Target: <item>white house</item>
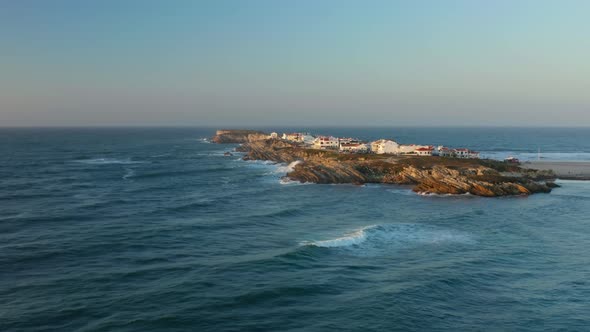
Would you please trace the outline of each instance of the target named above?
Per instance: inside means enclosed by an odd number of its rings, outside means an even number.
[[[282,139],[294,142],[303,142],[303,140],[304,134],[300,133],[285,133],[282,135]]]
[[[433,154],[434,148],[432,147],[421,147],[414,150],[415,153],[420,156],[432,156]]]
[[[307,133],[305,135],[304,133],[301,139],[304,144],[309,145],[313,145],[315,140],[315,137]]]
[[[314,140],[313,147],[317,149],[338,149],[339,147],[339,142],[337,138],[335,137],[329,136],[321,136],[319,137],[318,137]]]
[[[399,154],[417,154],[416,151],[418,149],[425,148],[429,148],[431,147],[427,146],[411,144],[412,145],[400,145],[399,148]]]
[[[480,154],[479,152],[470,150],[469,152],[469,156],[468,158],[478,159],[480,158]]]
[[[273,139],[277,139],[278,137],[278,133],[274,132],[272,132],[269,136],[269,138]]]
[[[367,153],[369,149],[367,145],[359,142],[352,142],[350,143],[341,143],[339,148],[340,152],[361,153]]]
[[[481,157],[480,156],[479,152],[470,150],[465,148],[459,148],[453,150],[454,156],[458,158],[473,158],[477,159]]]
[[[394,141],[390,140],[381,139],[371,143],[371,150],[373,153],[380,154],[395,154],[399,153],[399,144]]]
[[[358,142],[358,140],[353,138],[339,138],[339,142],[340,144],[344,144],[354,142]]]
[[[438,155],[441,157],[452,157],[453,155],[453,150],[450,149],[446,147],[442,146],[441,145],[438,149]]]
[[[469,150],[465,148],[463,148],[453,149],[453,153],[456,158],[469,158]]]
[[[351,138],[338,138],[339,146],[340,147],[345,144],[357,143],[361,143],[361,141],[357,139]]]

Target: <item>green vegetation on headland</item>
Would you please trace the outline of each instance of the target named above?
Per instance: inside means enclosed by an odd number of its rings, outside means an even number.
[[[228,135],[238,139],[234,142],[244,143],[237,149],[246,153],[245,160],[266,160],[284,163],[298,162],[286,176],[293,181],[320,183],[351,183],[355,184],[376,183],[413,185],[413,191],[428,194],[470,194],[489,197],[550,192],[556,185],[551,181],[555,178],[551,171],[541,171],[521,168],[517,165],[507,164],[499,161],[480,159],[463,159],[427,156],[398,156],[382,154],[343,154],[336,151],[311,149],[294,143],[279,139],[270,139],[262,133],[245,133],[246,138],[238,138],[242,133],[227,131],[220,136]],[[213,139],[217,142],[227,142],[229,139]]]

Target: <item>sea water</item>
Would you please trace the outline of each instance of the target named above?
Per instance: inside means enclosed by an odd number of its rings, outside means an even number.
[[[551,193],[520,197],[484,198],[472,196],[419,196],[406,187],[390,185],[305,185],[281,179],[290,166],[241,159],[241,155],[223,156],[237,146],[210,144],[214,129],[169,129],[0,129],[0,331],[359,331],[558,330],[586,330],[590,324],[590,214],[590,182],[564,181]],[[308,131],[371,140],[388,136],[401,142],[467,147],[498,158],[509,155],[537,157],[538,148],[547,159],[590,160],[590,129],[419,128],[375,129],[327,128]]]

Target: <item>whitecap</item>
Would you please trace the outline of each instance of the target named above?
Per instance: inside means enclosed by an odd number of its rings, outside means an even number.
[[[121,179],[126,180],[136,175],[135,170],[128,168],[126,168],[126,172]]]
[[[346,233],[342,236],[324,240],[308,241],[301,242],[300,245],[328,248],[337,248],[354,250],[360,253],[368,254],[405,248],[422,245],[434,245],[451,243],[468,244],[472,244],[475,242],[472,236],[466,233],[458,231],[440,228],[428,225],[418,224],[386,224],[384,225],[372,225],[363,227]]]
[[[367,235],[366,230],[378,226],[376,225],[370,225],[372,226],[367,226],[346,234],[343,236],[332,239],[327,240],[313,241],[305,241],[301,242],[301,245],[304,245],[320,247],[328,247],[326,248],[335,247],[344,247],[353,245],[357,245],[363,243],[367,239]]]

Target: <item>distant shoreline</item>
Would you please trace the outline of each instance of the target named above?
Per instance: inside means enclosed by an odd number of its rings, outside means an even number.
[[[544,160],[540,161],[530,161],[521,164],[521,167],[530,169],[547,170],[553,170],[558,179],[571,180],[590,180],[590,161],[547,161]]]

